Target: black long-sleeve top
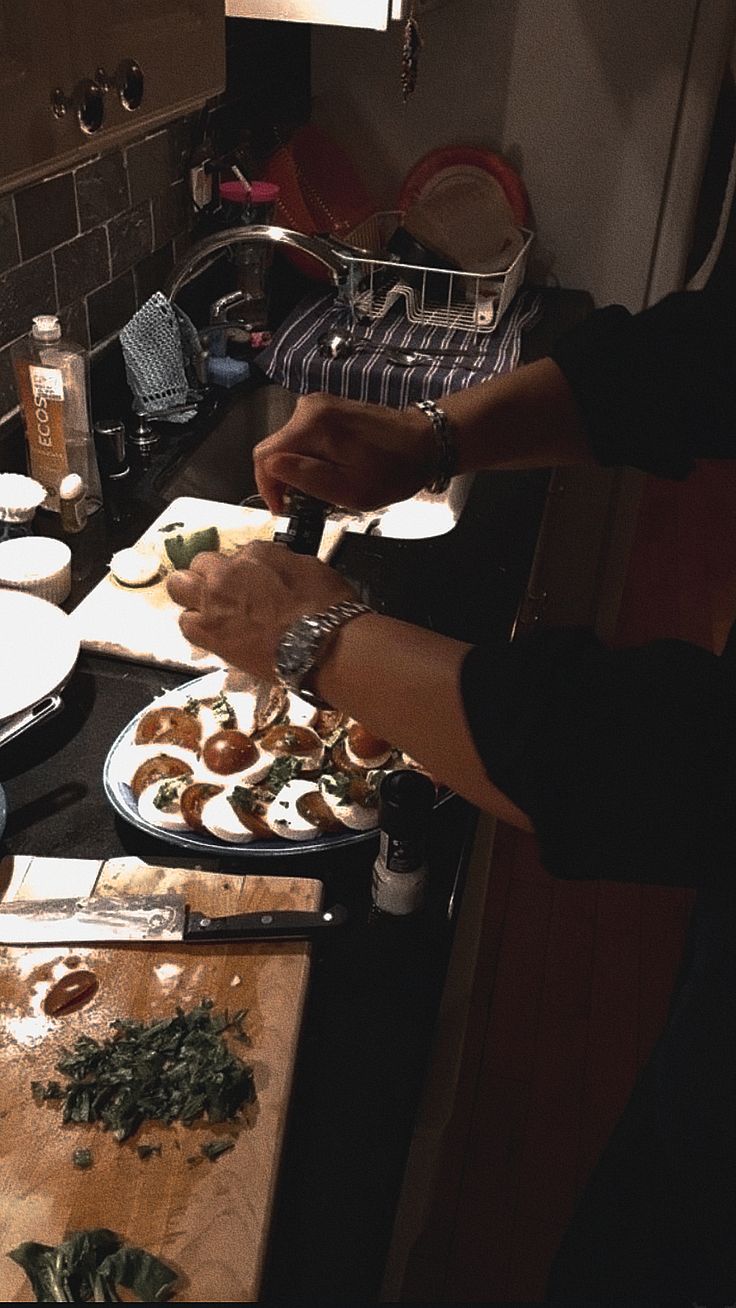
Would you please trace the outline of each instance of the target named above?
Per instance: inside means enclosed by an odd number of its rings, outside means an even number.
[[[461,685],[468,723],[490,779],[532,818],[545,866],[556,876],[703,886],[736,876],[736,660],[721,658],[685,642],[664,639],[636,649],[609,650],[589,630],[544,628],[507,646],[471,649],[464,662]],[[616,305],[596,312],[560,340],[551,355],[568,380],[584,419],[592,453],[604,466],[633,466],[663,477],[684,479],[698,458],[736,457],[736,285],[725,281],[714,289],[673,294],[637,316]]]

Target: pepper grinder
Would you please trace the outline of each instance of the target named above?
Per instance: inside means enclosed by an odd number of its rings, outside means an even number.
[[[124,424],[120,420],[99,420],[94,427],[96,449],[103,487],[103,497],[107,514],[111,522],[116,523],[123,522],[129,513],[130,468],[126,444],[126,432]]]
[[[284,508],[289,517],[285,531],[275,532],[273,539],[276,543],[285,544],[292,552],[305,555],[318,555],[326,518],[331,506],[326,502],[304,494],[292,488],[287,488],[284,498]]]
[[[434,783],[426,774],[410,769],[400,769],[387,774],[381,783],[379,801],[380,847],[373,867],[372,894],[374,909],[381,913],[396,917],[409,917],[423,906],[427,877],[426,850],[436,791]]]

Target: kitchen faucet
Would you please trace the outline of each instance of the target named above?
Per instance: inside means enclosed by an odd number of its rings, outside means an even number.
[[[327,267],[339,292],[347,280],[349,266],[325,240],[276,226],[255,224],[250,226],[239,225],[224,229],[194,244],[174,267],[164,286],[164,292],[172,303],[184,286],[214,263],[229,247],[241,245],[265,245],[288,247],[309,255]],[[244,318],[233,319],[228,317],[229,310],[239,308],[245,310],[251,299],[243,290],[235,290],[220,297],[211,304],[209,324],[198,332],[202,350],[197,371],[200,383],[205,379],[202,374],[206,367],[206,353],[207,343],[211,336],[221,334],[227,340],[240,337],[244,329],[249,330],[252,325]],[[163,413],[151,416],[167,417]]]
[[[330,271],[333,282],[339,292],[344,288],[349,272],[349,265],[325,240],[272,225],[240,225],[225,229],[198,242],[189,249],[175,266],[165,283],[164,293],[173,302],[182,288],[195,276],[206,270],[221,254],[224,250],[234,245],[262,243],[291,248],[314,257]],[[214,303],[222,305],[222,300]]]

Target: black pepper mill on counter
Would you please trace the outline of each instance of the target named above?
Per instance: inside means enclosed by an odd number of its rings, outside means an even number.
[[[427,775],[414,770],[404,769],[389,773],[381,784],[379,802],[380,848],[373,868],[372,891],[373,906],[378,912],[398,916],[408,916],[418,911],[423,904],[427,877],[426,847],[436,794],[435,785]]]
[[[108,520],[115,524],[125,521],[130,514],[130,468],[126,445],[126,431],[123,423],[116,420],[103,420],[97,422],[94,427],[95,443],[103,490],[103,502]]]
[[[287,488],[284,498],[284,508],[289,517],[285,530],[274,533],[273,541],[286,545],[293,552],[305,555],[317,555],[321,542],[326,518],[331,506],[323,501],[306,495],[292,488]]]

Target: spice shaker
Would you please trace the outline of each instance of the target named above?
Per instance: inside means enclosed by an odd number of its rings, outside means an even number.
[[[58,490],[61,525],[64,532],[72,534],[82,531],[87,521],[87,508],[85,487],[81,477],[78,473],[69,473],[62,479]]]
[[[419,910],[423,904],[427,877],[426,848],[431,818],[436,796],[435,785],[427,775],[410,768],[389,773],[381,784],[379,802],[380,841],[379,852],[373,867],[372,896],[374,907],[380,912],[396,916],[408,916]]]
[[[323,501],[306,495],[288,487],[285,497],[285,509],[288,514],[288,520],[285,530],[274,533],[274,542],[285,544],[293,552],[306,555],[317,555],[321,542],[326,518],[331,506]]]

